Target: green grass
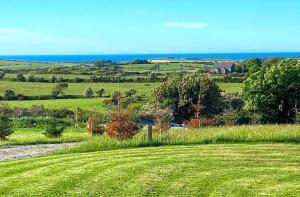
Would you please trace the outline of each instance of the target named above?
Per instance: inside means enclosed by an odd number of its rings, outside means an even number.
[[[74,142],[78,142],[83,141],[88,139],[88,135],[85,129],[79,129],[70,128],[66,129],[62,137],[58,138],[49,138],[42,134],[45,132],[41,129],[18,129],[10,136],[8,140],[2,141],[0,139],[0,146],[5,145],[25,145],[34,144],[59,143]]]
[[[69,83],[69,86],[65,93],[71,95],[83,95],[84,90],[88,87],[91,87],[95,92],[99,89],[104,88],[106,92],[106,94],[110,94],[114,91],[119,90],[122,92],[124,92],[132,88],[137,90],[139,95],[150,95],[153,89],[158,86],[158,83],[119,83],[121,84],[113,83]],[[40,83],[20,82],[0,81],[0,95],[3,95],[4,90],[8,89],[12,89],[18,93],[30,96],[44,95],[48,95],[51,93],[51,89],[55,86],[55,84],[49,83]],[[220,88],[224,91],[231,93],[235,93],[240,92],[243,84],[241,83],[219,83]]]
[[[39,62],[21,61],[16,61],[0,60],[0,69],[8,69],[12,70],[27,69],[39,69],[50,68],[63,67],[67,67],[79,65],[75,63],[68,63],[44,62]]]
[[[105,151],[80,154],[68,154],[34,158],[0,163],[0,196],[121,196],[243,196],[298,196],[300,189],[300,170],[299,166],[300,160],[300,152],[299,145],[287,144],[260,144],[254,145],[234,144],[222,145],[182,146]]]
[[[64,109],[77,110],[77,108],[79,108],[85,110],[92,111],[97,110],[95,111],[103,113],[107,112],[106,107],[103,103],[104,98],[94,98],[90,99],[67,99],[47,100],[39,100],[19,101],[11,101],[5,102],[11,106],[26,107],[30,107],[34,105],[42,105],[47,109]]]
[[[174,129],[162,134],[155,134],[152,142],[150,143],[146,140],[145,131],[141,132],[132,139],[124,141],[119,141],[111,139],[106,136],[97,137],[89,139],[89,140],[70,149],[63,150],[62,153],[77,153],[107,150],[129,148],[153,146],[185,145],[213,144],[236,143],[293,143],[300,144],[300,125],[250,125],[248,126],[222,127],[203,128],[191,130],[187,129]]]
[[[119,83],[121,84],[113,83],[69,83],[69,88],[64,92],[69,95],[83,95],[84,90],[88,87],[91,87],[95,91],[100,90],[98,89],[104,88],[107,95],[110,95],[114,91],[119,90],[123,92],[127,91],[132,88],[137,90],[139,95],[145,94],[146,95],[150,95],[152,90],[159,84],[155,83]],[[12,89],[18,93],[30,96],[43,95],[50,95],[51,91],[55,84],[47,83],[38,83],[22,82],[18,82],[0,81],[0,94],[2,95],[4,90],[8,89]]]
[[[221,90],[222,90],[228,93],[241,93],[242,91],[243,83],[218,83],[219,86]]]

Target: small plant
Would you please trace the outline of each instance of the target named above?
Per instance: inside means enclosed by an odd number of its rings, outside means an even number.
[[[154,112],[155,123],[155,127],[154,131],[157,132],[163,132],[167,131],[171,128],[170,121],[172,118],[172,110],[170,109],[159,109]]]
[[[12,120],[8,118],[4,117],[1,116],[0,119],[0,140],[4,140],[13,133]]]
[[[54,119],[50,119],[48,122],[47,124],[46,122],[45,128],[45,132],[43,134],[48,137],[52,138],[56,138],[61,137],[63,132],[65,128],[64,126],[59,123]]]
[[[118,139],[119,140],[123,140],[130,139],[139,131],[139,127],[132,121],[130,119],[130,114],[127,112],[116,112],[112,113],[112,120],[111,124],[108,125],[107,130],[107,134],[112,138]]]

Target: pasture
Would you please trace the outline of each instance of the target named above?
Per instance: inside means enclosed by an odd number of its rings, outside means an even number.
[[[0,196],[7,196],[51,196],[97,196],[102,195],[111,196],[213,196],[298,196],[300,188],[299,183],[300,171],[299,167],[300,157],[300,150],[298,145],[292,144],[257,144],[253,145],[237,144],[217,145],[177,146],[168,147],[115,150],[77,154],[66,154],[4,162],[0,162]]]

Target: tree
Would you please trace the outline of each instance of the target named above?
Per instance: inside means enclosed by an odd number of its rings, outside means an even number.
[[[299,108],[300,98],[300,67],[299,63],[295,60],[284,60],[279,63],[274,64],[270,66],[264,66],[260,71],[253,74],[249,76],[247,80],[244,82],[243,97],[246,103],[247,108],[253,111],[254,115],[258,112],[261,116],[263,122],[278,123],[285,123],[292,122],[295,117],[297,112]]]
[[[148,77],[148,80],[152,82],[155,82],[157,79],[157,74],[155,72],[151,72]]]
[[[125,96],[127,97],[131,97],[135,95],[137,92],[135,89],[130,89],[130,90],[125,92]]]
[[[194,113],[193,104],[199,103],[205,106],[205,108],[202,113],[203,116],[213,116],[218,113],[222,111],[223,101],[221,94],[221,91],[210,76],[211,75],[188,74],[184,75],[180,74],[176,74],[169,77],[165,82],[161,83],[159,87],[154,90],[154,100],[158,101],[160,108],[170,107],[174,113],[174,117],[176,121],[181,122],[188,120],[192,117]]]
[[[0,80],[4,78],[5,76],[5,72],[4,71],[0,71]]]
[[[34,76],[33,75],[29,75],[31,76],[28,76],[27,81],[30,82],[35,82],[36,80]]]
[[[17,81],[24,82],[26,81],[26,79],[22,73],[21,73],[17,75],[16,78]]]
[[[49,77],[49,82],[52,83],[56,83],[57,82],[57,78],[53,75]]]
[[[8,136],[12,134],[13,132],[12,120],[6,117],[0,116],[0,140],[5,140]]]
[[[5,90],[3,96],[3,100],[12,100],[16,99],[16,95],[15,91],[11,90]]]
[[[249,74],[251,74],[259,71],[262,66],[262,61],[258,58],[253,58],[246,61],[246,68]]]
[[[93,93],[94,94],[92,89],[90,88],[92,87],[88,87],[84,92],[84,97],[88,98],[93,97]]]
[[[102,88],[98,90],[97,89],[96,93],[98,97],[103,97],[105,93],[105,90]]]
[[[55,85],[52,90],[52,96],[56,97],[60,95],[64,95],[64,91],[68,88],[68,83],[60,83],[56,85]]]

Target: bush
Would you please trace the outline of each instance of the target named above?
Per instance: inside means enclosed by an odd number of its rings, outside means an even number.
[[[43,134],[48,137],[52,138],[56,138],[61,137],[63,132],[65,128],[65,127],[57,122],[56,119],[50,119],[49,121],[48,119],[48,123],[45,126],[45,132]]]
[[[6,117],[0,117],[0,140],[4,140],[13,133],[12,124],[12,123],[11,119],[10,119]]]
[[[0,71],[0,80],[4,78],[5,76],[5,72],[4,71]]]
[[[208,127],[213,125],[215,121],[213,118],[193,118],[188,121],[185,121],[184,124],[185,124],[187,128],[191,129],[203,127]]]
[[[16,99],[16,95],[15,91],[11,90],[5,90],[3,96],[3,100],[15,100]]]
[[[83,92],[84,97],[89,98],[93,97],[94,94],[92,89],[90,88],[92,87],[87,87],[89,88],[85,89],[84,94]]]
[[[22,73],[21,73],[16,76],[16,80],[20,82],[25,82],[26,80],[26,79]]]
[[[139,131],[139,127],[132,121],[131,122],[129,113],[125,112],[116,112],[112,114],[112,120],[111,124],[108,125],[107,130],[107,134],[112,138],[118,139],[119,140],[123,140],[130,139]]]

